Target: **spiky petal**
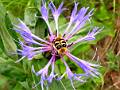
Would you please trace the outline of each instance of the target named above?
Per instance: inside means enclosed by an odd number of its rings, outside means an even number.
[[[62,8],[63,6],[63,2],[59,5],[58,10],[53,3],[54,2],[50,2],[49,5],[50,10],[51,8],[52,14],[54,19],[57,32],[57,37],[59,35],[58,26],[58,19],[60,15],[64,9]]]
[[[93,68],[95,67],[99,67],[100,66],[96,64],[92,64],[87,62],[83,60],[81,60],[68,52],[66,54],[70,59],[71,60],[77,64],[78,66],[82,68],[87,75],[96,77],[100,75],[100,74],[97,69]]]
[[[55,55],[53,55],[46,66],[44,68],[37,72],[36,73],[33,66],[32,69],[32,70],[36,75],[41,77],[40,83],[41,83],[42,90],[43,90],[44,81],[48,81],[50,84],[52,81],[52,80],[56,75],[54,73],[54,65],[55,59]],[[50,75],[48,77],[48,70],[50,66],[51,64],[52,66],[52,70]]]

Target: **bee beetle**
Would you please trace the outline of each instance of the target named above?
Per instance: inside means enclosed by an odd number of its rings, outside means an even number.
[[[63,55],[64,55],[64,51],[65,53],[67,49],[67,45],[66,41],[61,37],[59,36],[55,38],[52,42],[53,48],[56,49],[57,52],[55,53],[57,53],[56,56],[57,59],[60,59],[60,54]],[[44,52],[43,55],[45,57],[48,59],[50,59],[52,55],[50,54],[53,52],[49,51],[48,52]]]
[[[57,37],[57,38],[53,40],[53,45],[56,50],[57,50],[58,54],[64,54],[64,51],[65,53],[67,49],[67,45],[65,40],[60,37]]]

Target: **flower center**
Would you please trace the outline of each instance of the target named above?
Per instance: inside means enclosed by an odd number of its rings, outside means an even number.
[[[66,41],[62,38],[60,37],[58,37],[54,39],[53,43],[53,47],[55,47],[56,51],[57,49],[58,54],[64,54],[65,51],[66,53],[67,47]]]

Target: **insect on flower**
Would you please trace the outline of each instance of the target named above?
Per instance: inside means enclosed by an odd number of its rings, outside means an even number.
[[[90,63],[84,60],[82,60],[76,57],[70,53],[70,49],[68,49],[72,47],[76,44],[83,41],[87,41],[94,40],[96,35],[102,30],[97,27],[96,27],[85,36],[81,38],[81,37],[76,40],[72,42],[67,42],[72,38],[74,38],[75,34],[77,34],[85,25],[90,19],[90,18],[93,14],[93,10],[92,9],[89,13],[88,10],[89,9],[88,7],[86,8],[84,7],[79,10],[77,10],[78,3],[75,3],[75,4],[70,17],[70,20],[67,26],[64,30],[64,34],[63,32],[61,36],[60,34],[60,30],[58,20],[61,13],[65,10],[67,9],[63,8],[63,1],[57,9],[53,3],[54,2],[50,2],[48,6],[50,9],[52,13],[55,24],[56,32],[56,34],[54,34],[49,22],[48,13],[49,15],[48,10],[44,4],[41,6],[40,11],[43,19],[46,23],[48,27],[49,34],[48,39],[45,40],[33,34],[32,33],[28,27],[20,20],[20,21],[19,25],[15,25],[15,30],[23,37],[24,41],[25,42],[20,41],[20,44],[22,48],[21,50],[18,50],[19,54],[22,55],[22,58],[17,61],[17,62],[21,60],[26,57],[30,60],[36,55],[41,53],[50,52],[51,54],[50,60],[48,62],[46,66],[39,71],[35,73],[34,66],[32,66],[32,70],[38,77],[39,75],[41,79],[39,83],[41,86],[42,90],[44,89],[44,84],[46,80],[49,83],[51,83],[53,79],[60,80],[66,75],[67,75],[71,82],[72,87],[75,89],[73,84],[73,80],[77,80],[81,82],[85,82],[82,77],[97,77],[101,74],[98,71],[97,67],[99,67],[99,65]],[[73,73],[64,59],[64,56],[67,56],[72,61],[78,65],[79,67],[83,69],[84,73],[80,74]],[[58,57],[59,57],[64,64],[66,68],[65,74],[64,72],[62,76],[57,75],[54,70],[55,68],[55,61],[56,61]],[[49,74],[48,69],[51,65],[51,71]]]
[[[66,52],[67,48],[67,45],[65,40],[61,37],[58,37],[53,40],[53,45],[56,50],[57,50],[58,54],[64,54],[62,53]]]

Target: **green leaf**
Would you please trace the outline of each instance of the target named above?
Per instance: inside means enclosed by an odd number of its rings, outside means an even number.
[[[3,51],[4,49],[3,43],[1,38],[1,36],[0,39],[0,47]]]
[[[1,0],[0,2],[2,2],[4,6],[7,10],[7,11],[11,12],[14,16],[18,17],[23,18],[25,9],[26,6],[29,1],[30,0],[11,0],[13,1],[9,0]]]
[[[8,81],[6,77],[2,75],[0,75],[0,90],[8,90],[9,89],[9,85]]]
[[[9,33],[6,26],[5,19],[6,11],[3,7],[1,3],[0,6],[1,9],[0,14],[0,36],[2,40],[4,47],[4,49],[7,55],[11,56],[11,57],[16,57],[16,55],[14,56],[13,55],[12,53],[16,53],[16,49],[17,49],[16,45],[13,40],[11,35]]]
[[[14,90],[23,90],[22,86],[18,83],[17,83],[13,89]]]
[[[35,34],[41,38],[45,38],[48,34],[48,30],[46,24],[43,19],[38,19],[36,24],[35,27]]]
[[[27,81],[23,81],[25,82],[18,82],[27,90],[31,90],[29,86]]]
[[[61,81],[53,80],[51,86],[50,84],[49,90],[64,90],[64,89],[61,83],[59,82]]]
[[[110,15],[107,10],[105,5],[103,4],[102,3],[99,9],[96,13],[96,17],[101,20],[105,20],[110,19]]]
[[[28,7],[25,9],[24,18],[26,25],[31,26],[29,27],[34,27],[36,23],[36,17],[37,11],[35,7]]]

